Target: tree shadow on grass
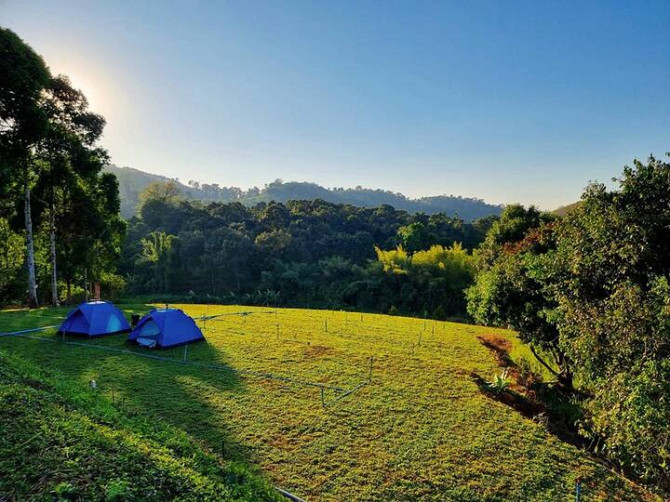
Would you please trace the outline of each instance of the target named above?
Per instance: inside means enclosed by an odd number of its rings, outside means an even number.
[[[588,441],[580,435],[575,422],[582,416],[575,404],[554,385],[543,383],[530,373],[522,371],[509,355],[512,345],[510,341],[493,333],[477,337],[480,342],[495,355],[498,365],[506,371],[510,384],[508,388],[496,392],[491,384],[475,372],[470,375],[483,394],[512,408],[526,417],[546,426],[548,431],[563,441],[581,448],[587,447]]]
[[[126,342],[127,332],[92,339],[70,336],[56,338],[78,345],[22,339],[11,340],[11,351],[51,371],[58,372],[73,381],[86,385],[93,379],[97,385],[96,391],[112,400],[118,408],[126,412],[161,422],[184,431],[189,435],[207,445],[209,449],[227,459],[247,463],[254,463],[252,451],[237,440],[227,423],[226,394],[237,395],[247,392],[244,382],[232,366],[226,352],[204,341],[187,345],[187,362],[192,354],[201,364],[183,363],[184,346],[165,350],[145,349]],[[130,312],[146,313],[153,307],[139,305],[124,309],[126,314]],[[207,363],[216,363],[217,369],[204,367]],[[157,360],[145,356],[167,358],[171,360]]]

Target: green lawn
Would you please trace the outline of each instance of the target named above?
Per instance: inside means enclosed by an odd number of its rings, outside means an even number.
[[[525,351],[511,332],[459,324],[378,315],[326,311],[225,306],[180,305],[191,316],[253,312],[247,315],[226,315],[200,323],[208,342],[189,346],[186,358],[194,365],[163,361],[88,347],[99,346],[173,358],[175,362],[184,358],[183,347],[159,352],[127,346],[124,334],[89,340],[70,338],[87,346],[59,344],[53,330],[29,335],[50,338],[51,342],[12,337],[0,337],[0,351],[26,360],[85,389],[92,378],[98,382],[98,393],[128,415],[144,417],[189,436],[226,460],[257,467],[270,482],[309,500],[573,500],[575,478],[583,477],[583,500],[653,500],[651,496],[594,461],[584,453],[550,434],[546,428],[481,392],[472,375],[489,379],[500,370],[493,354],[479,342],[476,335],[495,334],[508,338],[514,346],[513,355],[521,356]],[[0,332],[58,323],[66,309],[0,312]],[[370,357],[374,357],[372,381],[345,397],[342,390],[355,388],[369,379]],[[125,305],[126,313],[148,311],[147,305]],[[325,385],[323,408],[320,388],[315,383]],[[217,363],[217,369],[205,368],[204,363]]]

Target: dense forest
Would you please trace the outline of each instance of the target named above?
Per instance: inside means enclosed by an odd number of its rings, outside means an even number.
[[[489,204],[479,199],[448,195],[443,195],[411,199],[402,194],[378,189],[357,188],[325,188],[315,183],[274,181],[261,188],[255,187],[245,190],[235,187],[226,187],[189,180],[187,185],[161,176],[126,167],[120,168],[111,164],[105,166],[105,170],[116,175],[119,181],[121,198],[121,214],[128,219],[137,214],[142,191],[150,184],[157,181],[163,182],[174,181],[183,197],[204,202],[240,202],[248,207],[263,202],[287,202],[291,200],[323,200],[328,202],[353,205],[363,207],[376,207],[387,205],[410,212],[423,212],[427,214],[444,213],[451,216],[456,216],[466,221],[471,221],[500,213],[502,206]]]
[[[249,209],[240,203],[203,203],[183,199],[175,182],[156,182],[144,190],[139,217],[131,219],[119,269],[132,293],[188,295],[199,300],[333,308],[352,308],[380,312],[394,311],[441,318],[466,315],[463,290],[473,278],[472,256],[466,251],[480,244],[495,216],[469,223],[441,214],[412,214],[385,206],[366,208],[330,203],[320,200],[261,203]]]

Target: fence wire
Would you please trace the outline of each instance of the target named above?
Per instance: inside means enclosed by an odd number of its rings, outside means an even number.
[[[56,328],[58,326],[47,326],[11,332],[0,333],[1,337],[10,336],[33,340],[101,350],[116,353],[141,357],[164,362],[169,362],[220,371],[226,371],[237,374],[252,376],[268,380],[274,380],[309,387],[330,390],[341,394],[328,403],[321,403],[325,406],[336,402],[358,390],[369,383],[368,381],[350,389],[338,386],[288,377],[265,372],[243,369],[239,369],[219,364],[187,360],[142,353],[130,350],[94,344],[64,340],[64,339],[35,336],[27,333],[38,332]]]

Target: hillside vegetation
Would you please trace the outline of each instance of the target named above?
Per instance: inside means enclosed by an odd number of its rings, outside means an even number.
[[[559,207],[551,212],[555,215],[558,216],[565,216],[572,211],[580,206],[582,204],[581,200],[564,206]]]
[[[402,194],[384,190],[358,187],[354,188],[325,188],[315,183],[303,182],[284,182],[277,180],[260,188],[255,187],[245,191],[236,187],[222,187],[217,184],[201,184],[190,180],[188,185],[178,182],[179,189],[187,198],[207,202],[240,202],[250,207],[262,202],[286,202],[292,200],[313,200],[320,199],[332,203],[349,204],[361,207],[374,207],[389,205],[399,210],[432,214],[443,212],[450,216],[457,216],[467,221],[501,213],[501,206],[487,203],[480,199],[449,195],[442,195],[412,199]],[[109,165],[104,169],[118,176],[121,200],[121,213],[126,219],[136,214],[142,191],[153,182],[167,182],[169,178],[144,172],[133,168]]]
[[[52,330],[34,334],[52,341],[13,337],[0,337],[0,349],[67,379],[83,392],[92,378],[98,382],[99,399],[111,400],[125,412],[161,427],[152,437],[165,462],[171,464],[193,453],[191,441],[202,442],[222,459],[260,467],[271,482],[311,500],[566,500],[573,495],[576,478],[582,477],[584,500],[654,500],[650,496],[553,434],[545,421],[522,415],[481,387],[501,371],[499,360],[486,344],[488,340],[507,347],[510,357],[520,362],[527,351],[509,331],[458,324],[388,316],[328,311],[185,305],[184,310],[194,317],[209,316],[199,321],[208,342],[159,352],[127,346],[123,334],[91,340],[67,339],[84,345],[63,344]],[[3,437],[3,448],[17,451],[34,441],[28,432],[36,423],[67,418],[72,428],[81,421],[73,414],[58,413],[60,403],[50,394],[9,377],[10,401],[2,406],[4,423],[31,421],[11,426],[19,431]],[[0,313],[0,331],[53,324],[66,311],[62,308]],[[80,450],[97,441],[59,426],[53,432],[71,443],[60,454],[76,459],[89,458]],[[144,469],[131,470],[136,458],[128,454],[127,461],[114,463],[98,482],[132,482]],[[86,430],[113,438],[144,431],[132,422],[120,423],[115,417]],[[21,395],[44,395],[45,409],[27,409]],[[4,480],[3,491],[27,490],[21,478]],[[173,362],[154,360],[102,347],[171,358]],[[176,490],[192,485],[177,480],[184,469],[174,467]],[[146,311],[149,306],[126,306],[125,313]],[[220,468],[214,461],[207,473],[219,479]],[[199,485],[204,493],[210,488],[209,476]],[[52,483],[66,482],[69,476],[57,475]],[[1,455],[5,462],[15,462],[12,455]],[[37,465],[16,471],[22,476]],[[124,426],[124,432],[113,433],[111,428]],[[77,469],[89,464],[74,462]]]
[[[213,203],[206,206],[178,198],[167,184],[151,186],[141,210],[141,219],[135,218],[130,222],[118,269],[131,294],[151,295],[157,299],[166,294],[177,295],[187,301],[198,299],[206,302],[329,308],[387,312],[392,308],[404,314],[428,315],[438,319],[465,316],[465,299],[463,288],[472,283],[473,269],[469,251],[482,241],[493,219],[468,223],[443,215],[410,214],[387,206],[374,209],[333,204],[322,201],[292,201],[285,204],[274,203],[247,208],[240,204]],[[104,281],[102,291],[110,292],[110,282]]]

